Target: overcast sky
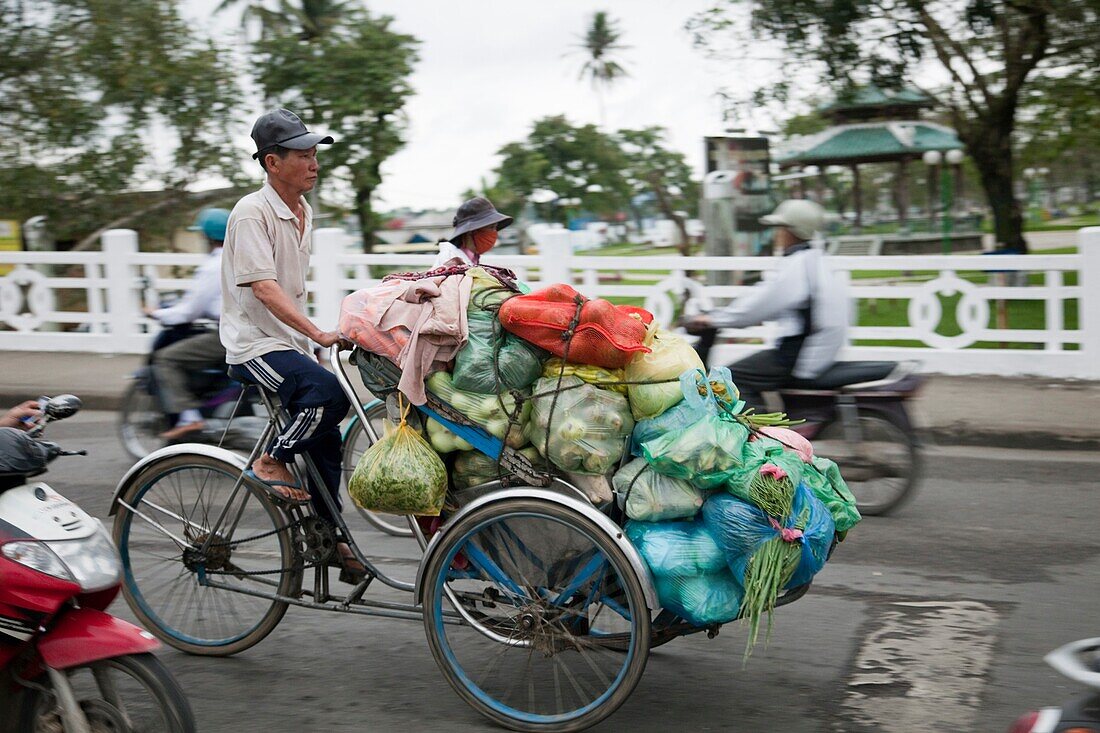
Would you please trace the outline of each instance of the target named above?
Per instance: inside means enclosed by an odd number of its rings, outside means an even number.
[[[701,176],[704,136],[722,131],[721,104],[714,94],[721,86],[747,92],[764,71],[759,64],[714,62],[693,48],[683,25],[693,13],[711,6],[714,0],[558,0],[554,2],[523,0],[478,0],[460,3],[437,0],[368,0],[371,12],[394,16],[396,29],[421,39],[420,60],[412,80],[416,94],[407,105],[410,121],[406,147],[385,163],[377,208],[390,209],[402,206],[442,208],[456,207],[462,190],[476,186],[498,163],[495,153],[502,145],[525,138],[534,120],[547,115],[564,114],[574,123],[599,123],[598,101],[589,83],[577,79],[585,57],[576,46],[593,12],[606,9],[619,23],[627,49],[619,54],[630,74],[606,94],[606,128],[666,126],[672,146],[682,151]],[[186,0],[185,13],[227,40],[236,36],[236,20],[224,13],[211,20],[210,12],[219,0]]]

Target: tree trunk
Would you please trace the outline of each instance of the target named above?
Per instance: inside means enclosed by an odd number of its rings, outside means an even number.
[[[371,201],[371,197],[373,189],[368,187],[361,187],[356,189],[356,212],[360,222],[362,245],[363,252],[368,254],[372,252],[374,240],[374,232],[376,223]]]
[[[691,255],[690,242],[684,218],[676,212],[663,185],[654,176],[650,181],[656,198],[658,207],[665,216],[674,222],[680,234],[681,242],[679,246],[680,255],[687,257]]]
[[[1028,253],[1028,247],[1023,234],[1023,215],[1014,191],[1013,154],[1011,143],[1011,120],[1007,125],[1003,124],[998,127],[984,125],[977,129],[960,130],[960,137],[965,143],[977,170],[992,213],[996,246]]]

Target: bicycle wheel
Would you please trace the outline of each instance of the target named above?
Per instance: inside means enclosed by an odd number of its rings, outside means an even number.
[[[876,413],[860,412],[859,417],[860,442],[854,443],[846,439],[842,422],[838,420],[827,425],[813,442],[815,452],[836,462],[856,500],[860,514],[872,516],[886,514],[896,509],[911,496],[921,476],[920,452],[914,436],[885,416]]]
[[[191,708],[177,681],[155,656],[145,653],[107,659],[66,671],[75,696],[88,721],[91,731],[140,731],[144,733],[195,733],[196,725]],[[23,697],[16,730],[22,733],[49,733],[62,730],[63,726],[55,696],[35,688],[28,688]],[[49,683],[43,677],[41,683]]]
[[[234,492],[233,487],[241,471],[232,464],[204,455],[180,455],[153,464],[133,478],[122,493],[113,528],[113,539],[119,549],[124,568],[123,594],[132,610],[152,633],[169,645],[191,654],[227,656],[255,645],[274,629],[287,609],[287,603],[251,594],[262,593],[293,596],[300,586],[302,570],[298,563],[288,517],[265,495],[245,482]],[[218,528],[211,527],[228,504],[226,518]]]
[[[123,445],[128,454],[138,460],[165,445],[159,435],[170,428],[155,395],[151,393],[148,377],[138,377],[133,379],[123,399],[119,417],[119,434]]]
[[[342,466],[343,484],[346,490],[347,484],[360,458],[372,443],[370,437],[364,429],[358,417],[353,417],[345,430],[342,443]],[[390,535],[400,537],[412,537],[413,533],[404,515],[398,515],[376,512],[359,507],[352,501],[358,512],[369,524]],[[365,413],[378,436],[382,435],[383,429],[382,421],[386,418],[386,408],[384,403],[376,401],[365,407]]]
[[[466,702],[491,720],[517,731],[575,731],[585,729],[610,715],[629,697],[644,671],[650,646],[650,617],[641,583],[625,555],[602,528],[572,509],[538,499],[506,499],[474,511],[448,530],[427,566],[421,600],[429,646],[447,681]],[[456,599],[465,622],[457,624],[444,608],[448,587]],[[613,650],[604,641],[610,637],[626,638],[625,653]]]

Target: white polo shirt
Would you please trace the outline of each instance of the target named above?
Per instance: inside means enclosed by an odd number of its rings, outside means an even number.
[[[275,280],[300,313],[306,314],[306,286],[312,242],[312,210],[303,197],[305,227],[299,236],[298,219],[268,182],[261,189],[242,198],[233,209],[229,217],[223,251],[221,273],[222,305],[220,336],[227,353],[226,363],[238,364],[274,351],[292,350],[310,356],[314,345],[310,339],[278,320],[252,292],[250,284],[262,280]]]

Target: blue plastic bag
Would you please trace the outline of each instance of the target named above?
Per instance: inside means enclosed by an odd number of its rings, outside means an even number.
[[[801,555],[792,577],[785,585],[786,589],[808,583],[824,565],[835,533],[835,526],[830,512],[810,491],[805,485],[800,485],[796,491],[791,515],[778,523],[780,528],[773,527],[772,518],[755,506],[727,493],[718,493],[708,499],[704,505],[702,512],[704,526],[724,553],[729,567],[740,584],[744,584],[746,570],[750,558],[764,543],[781,536],[783,530],[801,529],[802,536],[795,541],[801,543]]]
[[[700,521],[675,521],[647,522],[630,520],[625,525],[625,534],[645,560],[654,576],[661,577],[713,574],[726,568],[726,555]]]
[[[727,568],[719,572],[696,576],[658,577],[655,582],[656,588],[662,607],[696,626],[704,626],[732,621],[739,615],[743,591]]]

